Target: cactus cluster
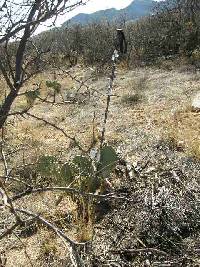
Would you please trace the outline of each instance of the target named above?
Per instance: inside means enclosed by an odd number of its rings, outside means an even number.
[[[52,177],[59,184],[63,186],[67,186],[71,183],[73,183],[81,190],[87,192],[95,192],[101,185],[105,178],[109,178],[117,163],[118,157],[114,149],[110,146],[105,146],[100,149],[99,154],[99,159],[94,158],[92,159],[86,155],[75,156],[73,159],[68,162],[62,163],[58,161],[56,157],[47,155],[40,157],[37,163],[37,170],[40,175],[45,177]]]

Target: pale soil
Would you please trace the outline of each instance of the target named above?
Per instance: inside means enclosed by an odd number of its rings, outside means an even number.
[[[112,181],[118,191],[122,185],[129,191],[134,190],[139,193],[145,191],[148,199],[149,194],[148,189],[152,182],[152,175],[164,166],[170,169],[177,168],[187,161],[187,158],[192,159],[191,163],[184,169],[192,181],[200,179],[199,157],[200,159],[200,114],[194,112],[190,109],[192,96],[199,91],[200,73],[187,72],[181,72],[177,70],[167,71],[150,68],[144,68],[132,70],[123,70],[118,68],[114,84],[113,93],[106,130],[106,141],[114,146],[120,154],[134,166],[143,166],[148,160],[150,163],[145,170],[145,175],[150,174],[150,179],[129,182],[135,184],[128,189],[127,180],[121,181],[119,177]],[[87,90],[84,86],[80,89],[80,93],[86,92],[84,102],[80,104],[52,105],[37,102],[30,112],[55,124],[66,131],[71,137],[75,136],[85,149],[91,144],[93,127],[97,140],[100,136],[106,103],[106,95],[108,84],[108,76],[95,77],[92,68],[83,69],[76,66],[71,72],[80,79],[85,80],[90,78],[87,82],[92,93],[90,99],[87,94]],[[15,157],[10,159],[9,165],[20,166],[23,160],[27,163],[34,161],[42,154],[56,154],[62,159],[68,160],[71,156],[80,152],[75,148],[70,140],[65,138],[63,134],[39,121],[30,118],[26,119],[19,117],[15,119],[10,118],[6,130],[6,140],[16,148],[23,148],[23,153],[18,153]],[[7,263],[5,266],[11,267],[18,266],[31,266],[30,259],[34,266],[64,266],[66,250],[57,237],[55,245],[54,236],[49,236],[49,232],[41,227],[37,234],[22,240],[26,247],[13,235],[10,240],[0,243],[0,250],[6,250]],[[97,225],[96,236],[94,240],[94,254],[101,259],[103,257],[99,247],[106,253],[106,246],[113,248],[113,227],[119,224],[121,220],[123,226],[125,218],[129,221],[133,230],[125,233],[124,242],[120,243],[120,248],[133,246],[137,247],[136,240],[139,236],[138,232],[140,221],[136,215],[146,220],[144,212],[145,208],[142,202],[141,209],[136,211],[132,206],[128,209],[121,204],[122,209],[116,206],[119,212],[111,211],[105,219],[103,224],[108,225],[106,229],[101,230],[101,225]],[[63,206],[71,212],[75,207],[68,201],[55,208],[55,202],[59,195],[46,193],[16,204],[45,215],[51,210],[50,217],[55,219],[56,215],[62,212]],[[144,266],[145,259],[132,259],[132,263],[125,263],[124,259],[111,255],[91,266],[108,266],[103,263],[117,258],[119,265],[108,265],[111,266]],[[62,85],[62,94],[65,95],[69,90],[72,94],[79,85],[68,77],[57,73],[58,80]],[[49,72],[36,77],[33,82],[42,82],[42,95],[46,94],[45,80],[53,80],[53,75]],[[45,242],[51,244],[46,249],[49,254],[53,253],[57,261],[43,261]],[[15,103],[14,110],[21,110],[26,104],[25,98],[21,98],[20,103]],[[77,228],[66,229],[70,236],[77,238]],[[139,101],[130,100],[135,94],[139,94]],[[12,241],[17,244],[11,248]],[[186,178],[185,185],[190,183]],[[57,101],[61,101],[61,97],[57,97]],[[195,189],[196,183],[190,187]],[[129,241],[131,235],[133,243]],[[96,117],[93,123],[94,112]],[[134,216],[134,223],[131,222]],[[82,95],[78,96],[82,99]]]
[[[173,138],[178,142],[180,141],[184,147],[189,151],[193,146],[196,141],[199,145],[199,114],[192,112],[190,108],[192,96],[199,91],[199,86],[200,74],[187,72],[183,73],[176,71],[166,71],[155,69],[136,69],[138,70],[128,71],[118,70],[117,76],[114,87],[113,96],[110,107],[110,111],[107,126],[107,140],[117,145],[129,143],[138,136],[137,132],[141,132],[151,138],[162,138],[165,134],[169,139]],[[102,94],[94,93],[89,100],[86,95],[85,104],[79,105],[67,105],[53,106],[49,104],[41,104],[37,103],[31,112],[63,128],[71,137],[76,136],[80,143],[87,146],[91,140],[93,123],[92,124],[94,110],[96,113],[96,121],[95,123],[100,132],[103,119],[106,102],[106,97],[101,95],[105,95],[108,87],[108,78],[105,76],[98,79],[92,78],[87,82],[91,89],[96,90]],[[30,144],[36,142],[35,146],[39,149],[50,151],[54,153],[59,150],[66,148],[70,145],[70,141],[63,137],[61,133],[54,131],[51,127],[47,127],[43,122],[35,121],[31,119],[25,120],[20,118],[15,121],[8,134],[14,135],[16,144],[20,144],[22,140]],[[57,76],[62,85],[62,92],[64,96],[68,91],[72,92],[80,86],[65,75]],[[84,70],[76,67],[72,72],[83,80],[91,76],[92,72],[91,68]],[[137,103],[123,103],[123,95],[133,95],[137,93],[143,98]],[[49,73],[35,78],[38,82],[42,81],[42,91],[44,95],[46,90],[45,80],[53,79],[53,75]],[[19,104],[17,110],[21,109],[26,105],[26,101],[22,99]],[[84,86],[79,92],[87,91]],[[127,154],[131,146],[126,146]],[[144,141],[139,137],[140,142]],[[57,102],[61,99],[58,97]]]

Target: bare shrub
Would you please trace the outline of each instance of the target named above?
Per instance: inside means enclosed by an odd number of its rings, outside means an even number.
[[[136,94],[129,94],[123,95],[122,100],[121,98],[122,103],[130,105],[135,105],[141,102],[142,100],[142,94],[138,93],[134,93]]]

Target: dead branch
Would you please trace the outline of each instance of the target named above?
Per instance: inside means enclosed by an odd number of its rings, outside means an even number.
[[[67,138],[73,141],[74,145],[79,148],[82,152],[86,152],[81,146],[78,142],[75,137],[72,137],[67,134],[63,129],[52,123],[42,118],[28,112],[27,112],[24,114],[35,119],[39,121],[41,121],[50,126],[59,131]]]
[[[21,218],[19,216],[16,212],[13,205],[11,198],[10,198],[8,193],[2,181],[0,179],[0,194],[2,197],[3,205],[0,206],[0,207],[7,208],[9,209],[10,213],[12,213],[14,215],[16,222],[17,223],[21,224],[22,222]]]
[[[2,22],[2,32],[0,40],[0,44],[8,43],[11,38],[15,38],[17,34],[21,33],[21,37],[19,37],[19,42],[16,42],[17,46],[17,51],[15,55],[15,65],[14,72],[10,64],[10,58],[6,51],[6,55],[7,63],[9,71],[6,70],[6,68],[0,60],[0,69],[8,86],[10,91],[6,97],[0,109],[0,130],[6,121],[12,105],[16,98],[25,81],[26,68],[27,67],[23,68],[26,47],[29,40],[32,35],[41,22],[44,22],[51,18],[57,18],[58,15],[65,11],[68,12],[78,6],[83,4],[85,2],[81,0],[74,3],[70,3],[70,1],[66,0],[49,1],[41,0],[32,2],[26,1],[23,3],[19,3],[20,12],[17,17],[12,11],[12,8],[16,7],[17,4],[14,2],[9,3],[11,8],[8,13],[7,5],[2,6],[3,17],[0,17],[0,22]],[[11,72],[12,79],[9,77],[10,75]],[[27,78],[31,78],[30,74]]]
[[[150,253],[159,254],[164,256],[168,256],[169,255],[165,252],[156,248],[142,248],[140,249],[131,249],[113,250],[110,252],[117,253],[123,253],[121,254],[126,253],[132,254],[139,253]]]
[[[9,181],[9,180],[18,182],[27,186],[27,187],[31,187],[31,185],[15,177],[13,177],[9,175],[10,176],[0,176],[0,179],[4,179],[5,181]]]
[[[17,222],[10,227],[11,228],[5,229],[7,230],[0,235],[0,240],[4,238],[13,233],[13,232],[19,225],[19,223]]]
[[[36,218],[37,220],[46,226],[51,230],[57,234],[64,242],[67,246],[69,250],[72,263],[74,267],[84,267],[84,265],[77,250],[78,245],[79,246],[83,246],[86,244],[84,243],[79,243],[71,239],[59,229],[44,218],[41,216],[33,213],[33,212],[22,209],[16,208],[16,211],[26,215],[29,216]]]
[[[87,193],[73,188],[65,187],[45,187],[43,188],[39,188],[33,189],[35,188],[30,188],[27,190],[17,195],[12,197],[12,201],[15,201],[24,197],[32,194],[45,192],[52,191],[62,191],[64,192],[76,194],[82,196],[88,197],[96,199],[99,199],[122,200],[134,203],[136,203],[136,200],[125,198],[127,197],[121,196],[117,196],[112,193],[113,194],[101,194]]]
[[[70,77],[71,79],[72,80],[76,82],[80,85],[76,92],[77,94],[83,86],[84,87],[85,87],[90,94],[90,91],[94,92],[92,93],[97,93],[102,96],[103,96],[105,95],[98,90],[91,88],[90,87],[87,83],[91,78],[90,76],[88,79],[87,79],[83,81],[79,80],[77,76],[72,75],[70,72],[70,70],[66,70],[60,69],[63,73]]]
[[[8,166],[6,157],[4,151],[4,128],[2,128],[1,135],[1,153],[3,161],[4,169],[5,176],[8,177],[9,173],[8,170]]]

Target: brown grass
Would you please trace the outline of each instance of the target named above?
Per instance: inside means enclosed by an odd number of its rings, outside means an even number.
[[[172,143],[174,147],[179,149],[184,153],[200,159],[200,126],[199,113],[195,113],[190,110],[190,103],[193,94],[199,91],[199,83],[198,74],[174,71],[167,71],[147,68],[128,71],[120,68],[115,83],[114,92],[116,96],[112,98],[106,133],[106,138],[109,143],[120,149],[124,157],[134,162],[141,158],[143,152],[157,140],[163,139]],[[55,129],[33,119],[24,119],[19,117],[15,119],[10,118],[6,131],[7,141],[15,148],[23,144],[24,152],[16,155],[9,163],[16,166],[22,163],[24,157],[26,163],[36,161],[39,156],[45,154],[58,155],[62,160],[67,160],[77,152],[70,141]],[[101,130],[104,112],[106,105],[106,97],[93,97],[84,105],[53,106],[37,102],[31,112],[61,127],[71,136],[75,136],[84,147],[88,147],[92,141],[93,129],[93,112],[96,111],[95,131],[98,140]],[[26,203],[21,203],[32,210],[47,215],[51,209],[50,219],[62,218],[67,210],[74,212],[75,208],[69,199],[65,199],[55,208],[55,199],[60,195],[42,194],[32,199],[28,198]],[[59,248],[60,244],[58,240],[54,243],[54,236],[48,236],[46,231],[41,228],[40,233],[26,240],[27,252],[36,263],[36,266],[42,266],[39,260],[40,256],[53,253],[59,256],[63,251]],[[86,241],[91,240],[93,233],[93,222],[84,223],[80,222],[67,233],[80,241]],[[8,252],[9,266],[14,266],[14,258],[17,258],[17,266],[28,266],[27,257],[23,253],[23,249],[19,245]],[[45,96],[47,92],[45,81],[54,78],[50,72],[38,75],[27,84],[24,90],[36,82],[42,82],[42,87],[41,95]],[[58,75],[58,80],[62,85],[63,95],[68,89],[72,91],[79,86],[67,77]],[[91,87],[105,94],[107,87],[107,81],[104,76],[94,81],[89,82]],[[90,76],[90,70],[74,68],[74,72],[82,78]],[[22,109],[26,104],[25,99],[21,98],[19,102],[14,105],[13,109]],[[130,103],[137,103],[137,105],[124,105],[124,98]],[[137,94],[141,96],[141,102],[134,98]],[[0,80],[0,88],[4,86]]]
[[[169,118],[168,125],[166,130],[166,134],[167,134],[169,139],[173,140],[173,141],[176,145],[177,146],[181,146],[187,154],[188,154],[199,159],[200,159],[200,125],[199,114],[191,111],[189,110],[184,110],[186,111],[176,112],[173,117]]]

